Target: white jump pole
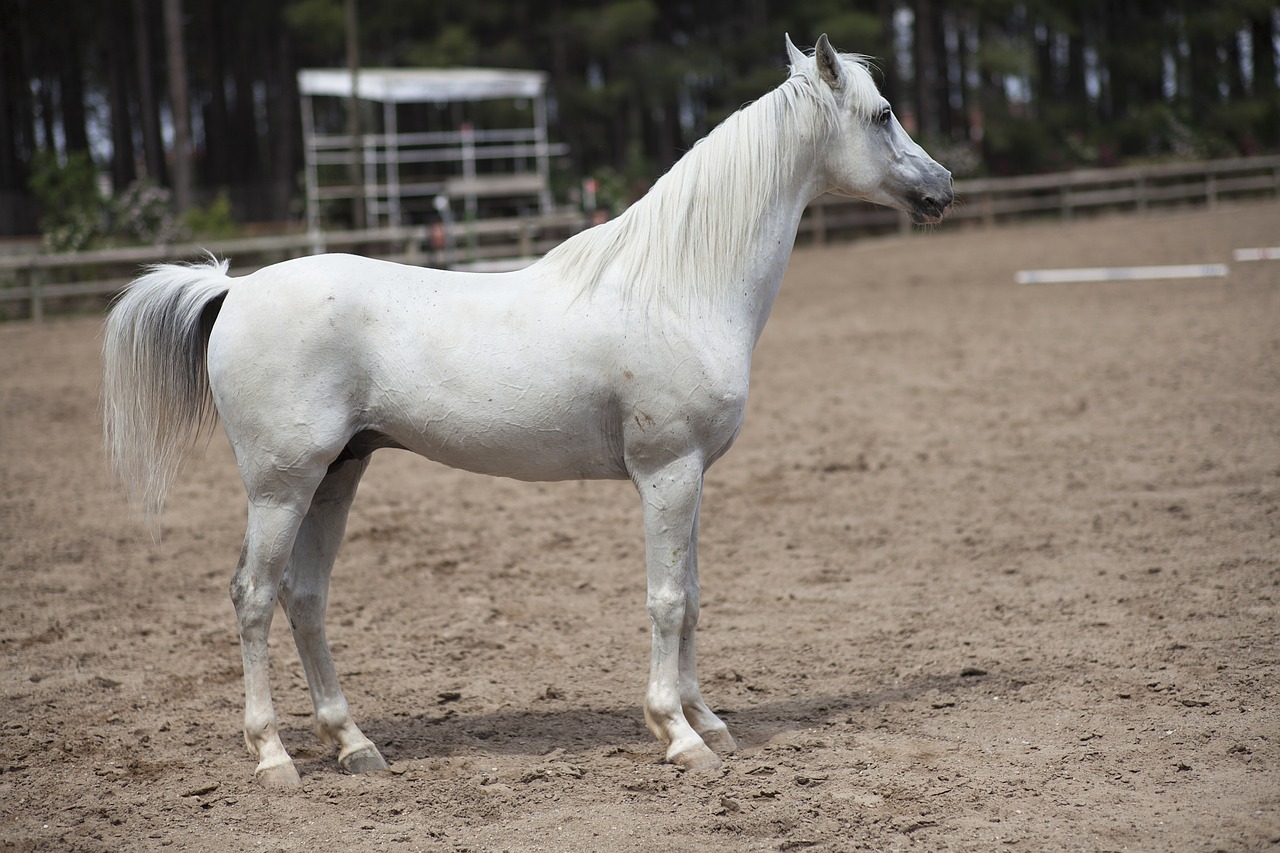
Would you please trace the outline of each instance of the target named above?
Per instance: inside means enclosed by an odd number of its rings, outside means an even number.
[[[1239,248],[1234,250],[1234,260],[1238,262],[1249,261],[1280,260],[1280,247],[1265,247],[1261,248]]]
[[[1015,280],[1019,284],[1043,284],[1054,283],[1159,280],[1225,277],[1228,273],[1228,266],[1224,264],[1193,264],[1189,265],[1175,265],[1024,270],[1016,272]]]

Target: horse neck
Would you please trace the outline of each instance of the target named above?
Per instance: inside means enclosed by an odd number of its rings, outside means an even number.
[[[749,229],[745,246],[723,248],[738,253],[739,262],[726,269],[726,277],[709,290],[720,310],[736,327],[750,333],[750,348],[754,348],[767,321],[779,291],[805,206],[819,193],[816,152],[826,137],[817,113],[821,108],[803,87],[804,80],[792,79],[739,114],[749,133],[763,121],[779,131],[767,137],[770,144],[749,152],[735,151],[736,155],[771,159],[773,166],[764,182],[756,183],[748,177],[746,187],[756,195],[756,207],[738,200],[748,217]]]
[[[776,297],[805,205],[817,194],[816,152],[825,139],[819,105],[802,79],[794,78],[732,116],[702,141],[657,182],[651,191],[617,219],[575,237],[546,257],[552,268],[582,283],[582,294],[609,291],[630,304],[668,303],[680,314],[749,334],[748,346],[754,347]]]

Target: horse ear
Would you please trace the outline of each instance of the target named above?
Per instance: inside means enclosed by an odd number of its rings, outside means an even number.
[[[829,42],[827,34],[823,33],[819,38],[815,48],[815,56],[820,76],[833,90],[839,90],[843,85],[843,68],[838,55]]]
[[[805,60],[805,56],[794,44],[790,38],[788,33],[784,35],[789,62],[792,67],[796,67]]]

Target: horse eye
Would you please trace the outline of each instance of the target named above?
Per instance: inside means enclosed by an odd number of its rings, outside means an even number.
[[[885,107],[879,114],[876,119],[879,124],[883,125],[887,125],[891,119],[892,111],[890,107]]]

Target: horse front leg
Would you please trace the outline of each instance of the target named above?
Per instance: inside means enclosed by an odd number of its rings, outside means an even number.
[[[368,457],[338,463],[329,470],[314,496],[299,531],[280,593],[280,600],[288,619],[307,680],[315,711],[316,733],[323,743],[337,745],[339,764],[349,773],[358,774],[387,769],[387,764],[375,745],[364,735],[352,719],[346,699],[340,687],[324,626],[329,584],[333,566],[344,536],[349,512],[361,477],[368,466]]]
[[[708,706],[702,696],[697,673],[696,650],[696,632],[700,610],[700,583],[698,571],[698,541],[699,513],[695,513],[685,583],[685,610],[680,639],[679,664],[679,686],[682,708],[686,718],[708,747],[719,756],[728,755],[736,751],[736,744],[726,725]]]
[[[702,490],[703,467],[701,458],[682,458],[634,479],[642,500],[646,546],[647,576],[647,603],[652,625],[652,650],[650,676],[643,710],[648,728],[665,746],[667,761],[689,770],[715,769],[722,763],[686,718],[685,701],[688,681],[681,682],[681,657],[693,658],[692,632],[697,620],[696,578],[690,585],[690,568],[696,540],[694,532]],[[696,673],[692,679],[696,692]]]

